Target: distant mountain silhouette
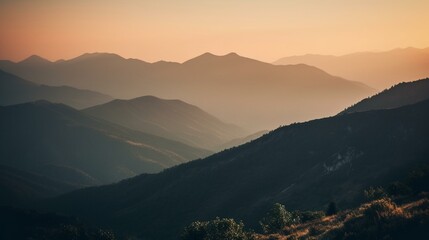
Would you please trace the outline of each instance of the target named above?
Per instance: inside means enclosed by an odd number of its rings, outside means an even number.
[[[153,175],[143,175],[112,185],[80,190],[60,196],[44,203],[48,209],[78,216],[88,221],[129,233],[137,234],[146,239],[177,239],[181,230],[192,221],[211,219],[215,217],[231,217],[244,220],[249,227],[254,227],[268,209],[276,202],[284,203],[288,209],[324,209],[329,202],[335,201],[340,208],[355,206],[360,202],[363,190],[369,186],[377,186],[389,183],[407,174],[418,165],[428,163],[429,145],[429,100],[415,104],[389,110],[379,110],[348,114],[291,125],[277,129],[252,142],[219,153],[202,160],[193,161]]]
[[[210,152],[185,145],[185,144],[155,136],[131,130],[105,121],[96,119],[62,104],[54,104],[44,101],[39,101],[28,103],[4,107],[0,107],[0,164],[47,177],[53,180],[62,182],[81,187],[115,182],[142,173],[151,173],[158,172],[165,168],[204,156],[207,156]]]
[[[207,53],[182,63],[160,61],[155,63],[150,63],[135,59],[125,59],[115,54],[103,53],[92,53],[83,55],[73,59],[42,64],[28,64],[27,60],[16,63],[8,61],[0,61],[0,68],[22,77],[33,80],[40,84],[55,85],[65,85],[107,93],[115,98],[124,99],[134,98],[146,95],[152,95],[167,99],[177,99],[197,105],[206,111],[228,122],[234,123],[255,132],[264,129],[271,129],[283,124],[311,119],[335,114],[355,102],[373,94],[374,90],[360,83],[350,81],[330,75],[323,71],[312,66],[302,65],[278,66],[243,57],[235,53],[219,56]]]
[[[52,63],[50,61],[41,57],[37,55],[33,55],[29,57],[20,62],[20,64],[25,65],[40,65]]]
[[[358,112],[373,110],[384,109],[390,109],[412,104],[429,99],[429,78],[428,78],[410,82],[400,83],[373,96],[365,99],[348,108],[339,114]]]
[[[299,56],[294,56],[282,58],[273,63],[278,65],[297,64],[301,63],[315,66],[324,70],[331,74],[367,84],[368,85],[382,90],[398,83],[429,77],[429,48],[422,49],[412,48],[404,48],[381,52],[362,52],[340,56],[316,55],[311,54]]]
[[[166,100],[151,96],[145,96],[129,100],[116,100],[83,110],[84,112],[91,115],[126,127],[132,129],[174,140],[179,141],[192,146],[213,150],[218,146],[226,142],[236,138],[245,136],[246,132],[238,127],[230,124],[225,123],[195,106],[191,105],[179,100]]]
[[[109,96],[91,91],[78,89],[70,87],[62,86],[56,87],[36,84],[16,76],[0,70],[0,105],[10,105],[44,99],[53,102],[66,104],[75,108],[84,108],[104,103],[113,99]],[[27,64],[45,64],[44,60],[33,59],[37,57],[31,57],[23,62]]]

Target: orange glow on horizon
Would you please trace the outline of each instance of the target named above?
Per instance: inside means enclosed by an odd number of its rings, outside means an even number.
[[[113,52],[128,58],[137,58],[152,62],[160,60],[168,60],[181,62],[205,52],[210,52],[221,55],[231,52],[269,62],[285,56],[310,53],[331,54],[344,54],[357,51],[382,50],[411,46],[422,48],[429,46],[429,31],[427,31],[429,1],[414,0],[408,1],[341,1],[337,0],[323,1],[282,1],[278,0],[264,1],[202,1],[198,0],[179,1],[118,1],[15,1],[7,0],[0,2],[0,59],[21,60],[33,54],[37,54],[51,60],[72,58],[86,52]]]

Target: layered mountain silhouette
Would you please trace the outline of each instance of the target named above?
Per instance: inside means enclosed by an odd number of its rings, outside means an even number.
[[[335,201],[340,208],[353,206],[359,202],[363,189],[371,185],[382,185],[397,179],[424,162],[428,164],[429,144],[429,100],[415,104],[388,110],[381,110],[353,113],[286,126],[273,131],[254,141],[211,156],[205,159],[194,161],[168,169],[158,174],[140,176],[107,186],[90,188],[76,191],[45,202],[48,209],[76,215],[88,221],[121,231],[138,235],[148,239],[177,239],[181,229],[192,221],[211,219],[218,216],[245,220],[246,224],[255,226],[257,222],[274,202],[284,203],[288,209],[324,209],[330,201]]]
[[[362,52],[340,56],[318,55],[311,54],[299,56],[294,56],[282,58],[273,63],[278,65],[297,64],[302,63],[318,67],[328,72],[328,73],[348,79],[361,82],[381,90],[401,82],[410,81],[417,79],[425,78],[429,76],[429,48],[422,49],[414,48],[405,48],[382,52]]]
[[[245,136],[247,133],[238,127],[233,125],[224,123],[215,117],[205,112],[199,108],[179,100],[168,100],[162,99],[152,96],[145,96],[129,100],[114,100],[105,104],[92,107],[84,110],[87,114],[124,126],[128,128],[182,142],[188,145],[206,149],[214,150],[220,145],[237,138]]]
[[[210,154],[210,152],[156,136],[132,130],[101,120],[92,117],[65,105],[50,103],[46,101],[28,103],[4,107],[0,107],[0,145],[0,164],[46,177],[50,179],[79,187],[110,183],[143,173],[151,173],[158,172],[165,168]]]
[[[53,102],[59,103],[63,103],[78,109],[84,108],[104,103],[113,99],[109,96],[92,91],[78,89],[65,86],[50,86],[37,84],[0,70],[0,105],[11,105],[43,99]],[[28,59],[26,64],[45,64],[44,61],[38,63],[37,59]]]
[[[350,107],[346,109],[342,112],[340,114],[373,110],[382,109],[390,109],[412,104],[425,100],[429,99],[429,79],[422,79],[417,81],[402,83],[398,84],[375,95],[369,98],[365,99]]]
[[[115,54],[99,53],[83,54],[75,59],[52,62],[35,57],[16,63],[8,61],[0,61],[0,68],[24,78],[30,79],[40,84],[55,85],[65,85],[107,93],[115,98],[126,99],[149,95],[170,99],[178,99],[195,104],[210,113],[228,122],[234,123],[253,132],[277,127],[281,124],[286,124],[335,114],[355,102],[374,93],[374,90],[360,83],[350,81],[330,75],[323,71],[314,67],[302,64],[285,66],[277,66],[243,57],[233,53],[222,56],[217,56],[210,53],[206,53],[183,63],[162,62],[150,63],[134,59],[125,59]]]

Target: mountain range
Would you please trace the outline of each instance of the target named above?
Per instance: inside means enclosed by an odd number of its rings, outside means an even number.
[[[427,78],[429,75],[429,48],[419,49],[411,48],[400,48],[389,51],[373,52],[362,52],[338,56],[309,54],[282,58],[272,63],[277,65],[300,64],[308,64],[322,69],[333,75],[340,76],[347,79],[361,82],[378,89],[382,90],[398,83],[411,81],[417,79]]]
[[[329,202],[336,201],[340,208],[355,206],[360,202],[363,190],[369,186],[376,186],[386,184],[402,176],[421,164],[428,164],[429,145],[429,100],[393,109],[384,109],[346,114],[291,125],[279,128],[249,143],[213,155],[207,158],[183,164],[166,170],[157,174],[144,174],[112,185],[82,189],[44,202],[42,209],[54,210],[63,213],[76,215],[92,223],[149,239],[176,239],[183,227],[193,221],[212,219],[217,216],[241,219],[253,227],[273,203],[278,202],[284,203],[289,209],[318,210],[325,208]],[[168,229],[164,226],[168,221]]]
[[[115,98],[126,99],[134,98],[146,95],[152,95],[167,99],[178,99],[195,104],[224,121],[236,124],[253,132],[277,127],[282,124],[306,120],[332,115],[361,99],[375,93],[373,89],[361,83],[346,80],[342,78],[333,76],[315,67],[302,64],[283,66],[277,66],[240,56],[235,53],[231,53],[223,56],[217,56],[210,53],[206,53],[182,63],[160,61],[155,63],[150,63],[135,59],[125,59],[118,55],[105,53],[88,53],[72,59],[52,62],[37,56],[32,56],[25,60],[16,63],[6,60],[0,61],[0,68],[18,76],[29,79],[37,83],[56,86],[64,85],[106,93]]]
[[[166,100],[151,96],[145,96],[129,100],[116,100],[100,105],[85,109],[83,113],[121,125],[128,128],[147,133],[182,142],[188,145],[211,150],[214,150],[221,145],[234,139],[249,135],[245,131],[236,126],[225,123],[197,107],[179,100]]]
[[[6,72],[0,70],[0,105],[10,105],[34,101],[37,100],[47,100],[53,102],[66,104],[72,107],[80,109],[104,103],[112,100],[112,97],[93,91],[78,89],[66,86],[54,86],[40,85]]]
[[[112,123],[95,118],[65,105],[49,103],[45,100],[10,106],[0,107],[0,144],[0,164],[48,178],[54,181],[65,183],[76,187],[104,184],[114,182],[143,173],[154,173],[177,164],[209,155],[210,151],[189,146],[179,142],[128,129]]]

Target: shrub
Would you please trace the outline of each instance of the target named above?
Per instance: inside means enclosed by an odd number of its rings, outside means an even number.
[[[265,233],[277,233],[281,232],[284,227],[289,224],[293,223],[293,219],[292,214],[285,209],[285,206],[279,203],[275,203],[271,209],[270,210],[260,222],[260,224],[262,228]]]
[[[207,228],[208,222],[204,222],[196,221],[197,222],[192,222],[190,225],[185,228],[182,235],[182,239],[190,240],[194,240],[205,239],[205,238],[207,234]]]
[[[397,205],[388,198],[384,198],[382,199],[376,200],[369,204],[369,206],[365,209],[364,214],[365,218],[371,222],[375,223],[379,223],[381,221],[388,219],[392,217],[400,216],[402,214],[402,210],[401,209],[397,207]]]
[[[248,240],[253,239],[252,234],[244,231],[244,224],[241,222],[237,223],[234,219],[225,218],[221,219],[217,218],[211,221],[202,222],[198,221],[192,223],[184,229],[181,239],[186,240],[216,240],[220,239],[229,240]]]
[[[364,194],[367,200],[371,201],[374,200],[382,199],[383,198],[388,197],[385,191],[382,187],[372,187],[372,186],[365,190],[364,189]]]
[[[353,216],[344,222],[343,227],[334,230],[326,234],[326,239],[335,240],[339,239],[344,240],[367,239],[415,239],[406,237],[412,232],[409,232],[412,228],[419,229],[423,228],[417,224],[410,224],[409,217],[404,211],[388,198],[382,198],[363,205],[358,211],[362,213]]]
[[[292,214],[293,222],[299,223],[297,222],[304,223],[318,219],[319,219],[325,216],[325,213],[322,211],[294,211]]]

